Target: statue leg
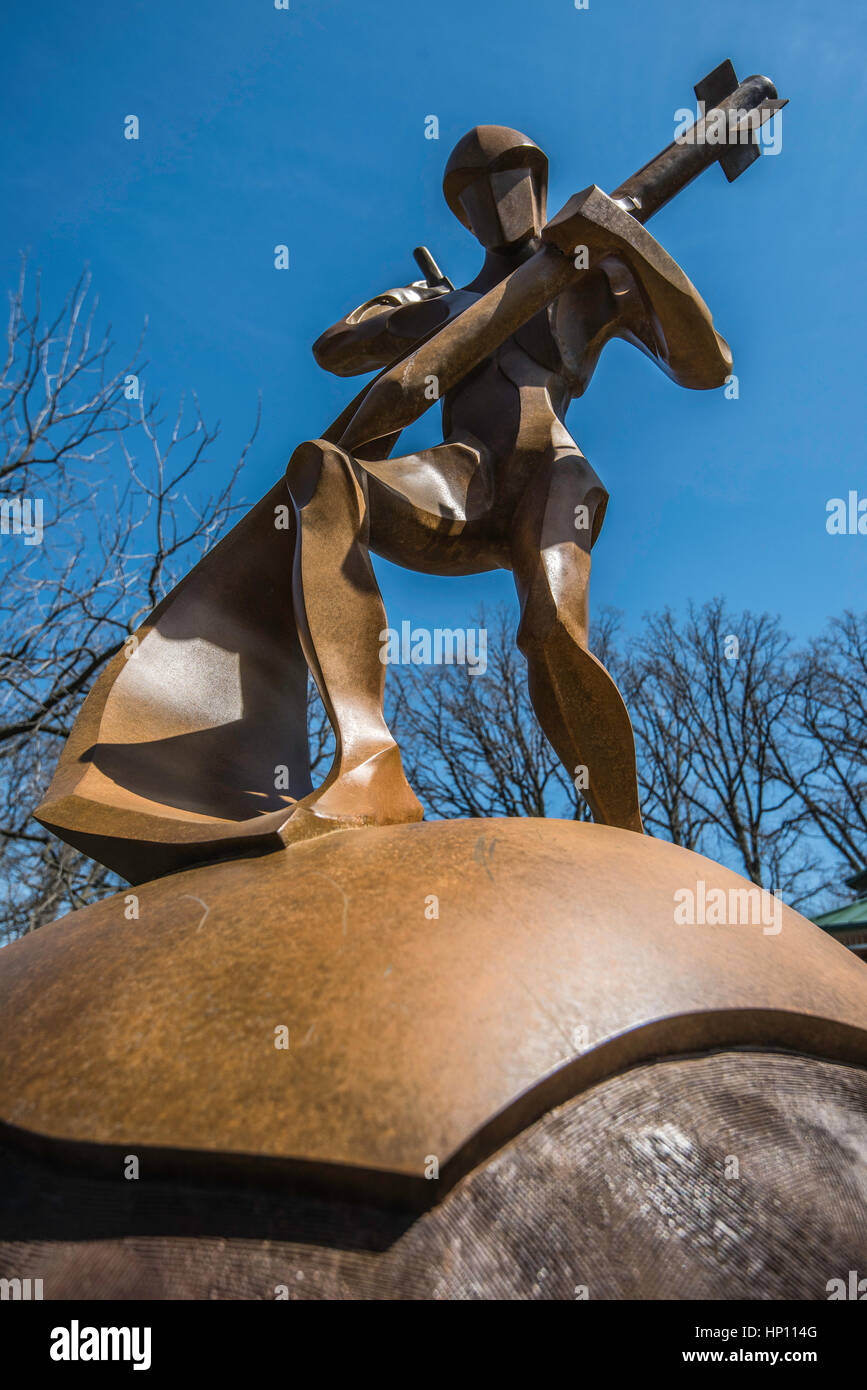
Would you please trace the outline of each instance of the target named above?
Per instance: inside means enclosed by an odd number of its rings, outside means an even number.
[[[582,791],[597,822],[643,832],[638,795],[633,729],[620,692],[607,670],[588,650],[587,596],[592,550],[607,496],[593,471],[576,446],[574,452],[556,451],[536,474],[522,498],[514,518],[512,562],[522,612],[517,643],[527,659],[531,700],[542,728],[572,778],[580,768],[587,768],[587,787]]]
[[[336,749],[333,765],[321,786],[297,804],[287,828],[290,834],[300,821],[305,834],[329,828],[328,821],[383,824],[422,820],[423,809],[405,779],[398,747],[382,715],[386,668],[379,658],[386,616],[368,550],[368,506],[350,455],[326,441],[305,442],[294,451],[287,470],[287,481],[298,519],[292,583],[296,622],[302,647],[335,733]],[[310,825],[311,814],[321,823]]]

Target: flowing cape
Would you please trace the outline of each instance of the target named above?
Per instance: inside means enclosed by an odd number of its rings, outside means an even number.
[[[298,635],[292,597],[295,532],[294,514],[285,479],[281,479],[167,595],[104,670],[87,697],[65,745],[48,792],[35,813],[36,820],[67,842],[135,884],[195,864],[282,848],[280,833],[297,801],[312,791],[307,726],[307,666]],[[362,388],[321,437],[336,443],[374,385],[391,369],[387,367]],[[401,431],[378,435],[354,451],[359,460],[388,457]],[[288,507],[288,526],[278,525],[278,510]]]
[[[156,607],[104,670],[82,706],[36,819],[66,841],[135,883],[198,862],[279,848],[279,832],[296,800],[311,790],[306,719],[307,668],[298,637],[291,596],[294,524],[279,526],[277,508],[291,503],[281,479]]]
[[[292,572],[295,544],[294,514],[285,481],[281,479],[160,603],[99,677],[78,715],[36,819],[62,839],[134,883],[200,863],[282,848],[280,833],[296,802],[312,790],[307,729],[307,667],[297,630],[292,598]],[[393,362],[363,387],[321,437],[338,443],[375,385],[401,365]],[[402,430],[369,430],[352,454],[361,461],[389,456]],[[456,294],[446,316],[447,324],[461,313],[466,298]],[[443,330],[439,325],[410,348],[406,359]],[[289,527],[275,525],[277,508],[289,506]],[[415,404],[414,419],[432,402],[424,397]]]

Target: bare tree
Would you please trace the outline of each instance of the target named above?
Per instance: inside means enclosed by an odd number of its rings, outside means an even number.
[[[799,655],[791,696],[784,721],[787,738],[776,743],[775,752],[782,777],[800,805],[802,823],[818,834],[853,875],[867,866],[867,612],[858,615],[848,610],[841,618],[832,619],[826,632]]]
[[[110,330],[96,336],[97,303],[84,276],[57,315],[47,321],[42,314],[38,278],[29,308],[24,268],[10,300],[6,357],[0,384],[0,526],[0,614],[3,635],[0,653],[0,895],[7,939],[100,896],[119,881],[41,829],[32,818],[83,699],[99,672],[145,615],[216,540],[241,504],[234,499],[238,477],[257,428],[216,492],[201,487],[220,428],[207,428],[194,396],[192,411],[182,402],[168,427],[144,386],[139,353],[116,368]]]
[[[620,684],[633,720],[644,818],[648,832],[724,860],[763,886],[779,888],[789,901],[804,904],[821,889],[820,865],[807,836],[809,812],[784,774],[780,754],[793,752],[798,737],[792,729],[793,693],[800,678],[787,635],[768,615],[729,615],[719,599],[679,621],[669,612],[647,619],[638,640],[622,642],[616,615],[604,611],[593,632],[592,647]],[[409,778],[429,811],[438,816],[565,816],[589,820],[588,811],[538,726],[528,695],[524,662],[515,649],[510,613],[500,608],[488,624],[488,672],[474,676],[466,666],[399,668],[391,672],[393,724],[398,733]],[[838,734],[853,741],[839,790],[851,785],[859,750],[852,731],[841,723]],[[858,647],[852,639],[847,671],[858,685]]]
[[[731,863],[757,884],[781,890],[790,902],[802,903],[816,891],[817,860],[804,839],[801,809],[795,792],[782,775],[779,754],[792,740],[787,722],[798,674],[789,639],[775,618],[750,613],[730,614],[719,598],[697,610],[691,604],[682,623],[669,611],[647,618],[639,640],[630,649],[628,692],[635,726],[645,815],[652,832]]]
[[[499,606],[488,620],[483,609],[476,618],[476,626],[486,631],[487,669],[474,675],[469,665],[394,667],[389,671],[391,722],[399,738],[407,776],[428,811],[437,817],[554,816],[587,819],[590,815],[538,724],[529,699],[525,661],[515,647],[514,621],[507,608]]]
[[[701,851],[709,818],[691,795],[695,740],[696,736],[688,711],[673,697],[668,669],[650,654],[634,651],[621,660],[620,685],[633,720],[642,815],[646,832],[695,851]]]

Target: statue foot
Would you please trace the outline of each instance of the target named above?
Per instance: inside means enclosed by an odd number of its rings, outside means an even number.
[[[377,752],[360,764],[341,772],[298,802],[279,831],[283,843],[288,845],[337,830],[420,822],[424,816],[423,808],[405,779],[398,746],[392,745]]]

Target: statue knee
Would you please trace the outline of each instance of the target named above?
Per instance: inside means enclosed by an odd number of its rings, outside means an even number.
[[[590,655],[586,619],[583,613],[572,610],[567,607],[553,605],[543,611],[523,616],[517,634],[517,646],[530,663],[535,659],[554,659],[558,653],[564,656]]]
[[[321,439],[304,441],[294,450],[286,469],[286,480],[289,491],[296,505],[301,508],[308,504],[324,483],[331,478],[339,477],[345,479],[348,474],[354,478],[351,461],[348,455],[332,443]]]
[[[517,646],[527,658],[561,645],[588,650],[588,603],[589,555],[574,546],[568,551],[558,550],[557,565],[551,566],[540,554],[533,567],[533,576],[521,595],[521,618],[517,635]]]

